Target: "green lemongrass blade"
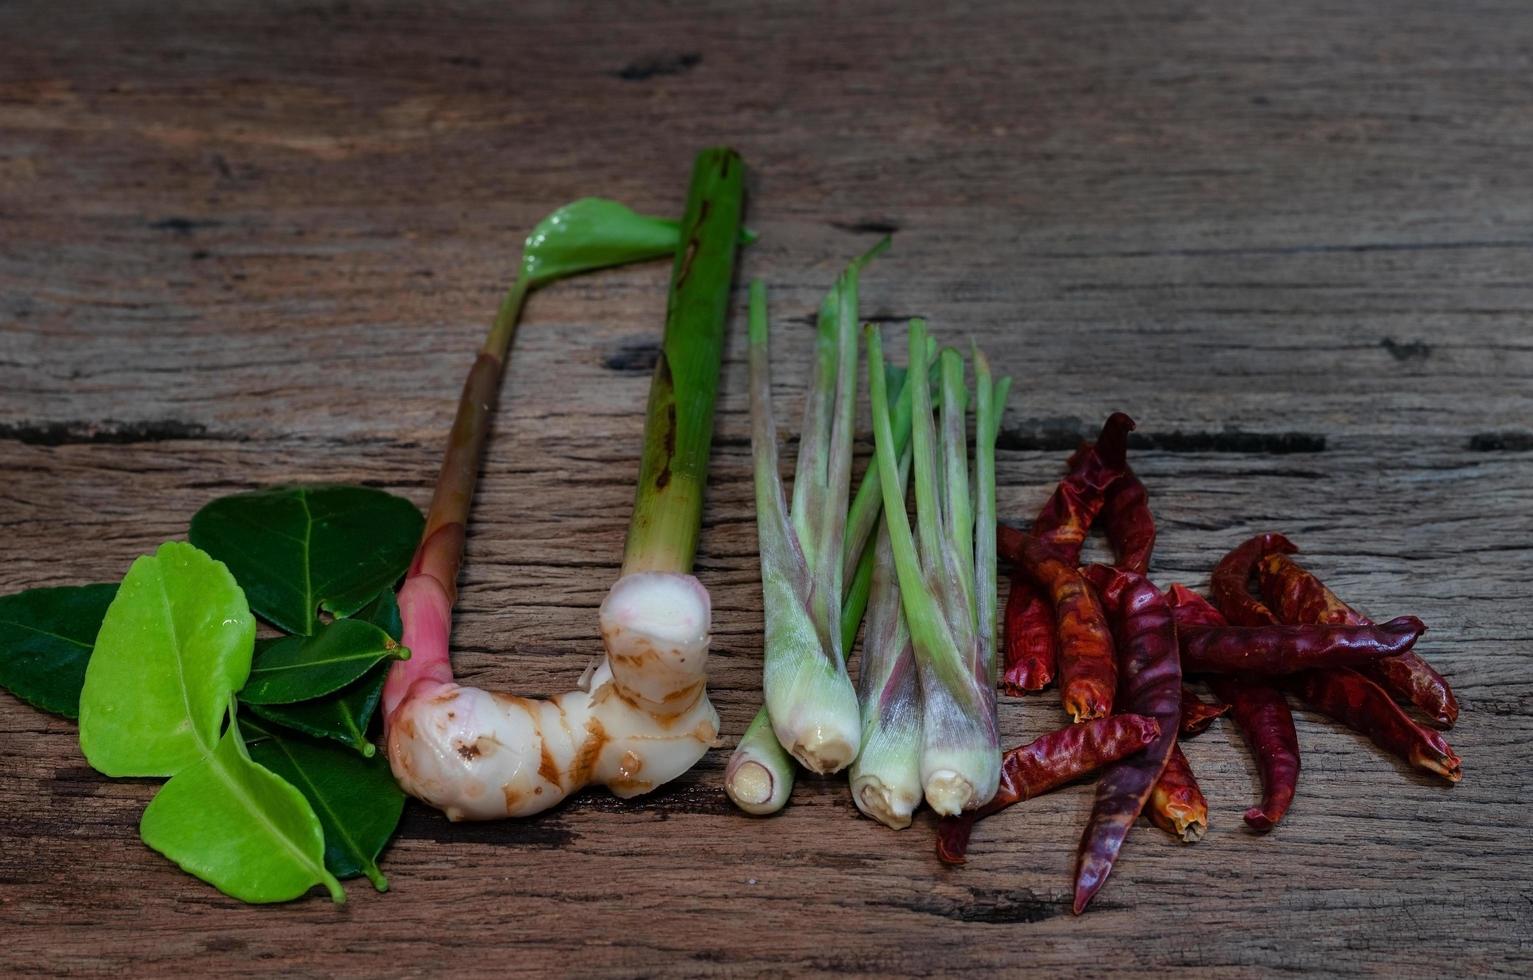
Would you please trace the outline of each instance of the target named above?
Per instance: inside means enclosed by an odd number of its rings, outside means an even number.
[[[876,461],[870,461],[848,513],[847,535],[843,552],[844,575],[851,575],[854,566],[872,538],[882,507],[882,498]],[[902,454],[909,441],[912,415],[912,395],[905,385],[907,371],[892,364],[885,364],[885,370],[890,396],[894,400],[891,423],[897,451]],[[928,337],[928,359],[935,356],[936,344]]]
[[[813,771],[835,771],[855,756],[858,718],[855,694],[841,657],[835,655],[838,639],[832,641],[810,613],[810,573],[794,530],[784,512],[784,497],[777,467],[775,427],[771,410],[768,324],[764,286],[758,280],[750,286],[749,346],[753,452],[764,615],[763,690],[771,725],[780,744]]]
[[[949,348],[940,353],[941,397],[941,452],[944,469],[944,485],[943,506],[947,529],[946,541],[954,549],[964,591],[971,596],[973,591],[973,530],[974,516],[971,504],[968,474],[967,443],[967,409],[968,393],[965,383],[963,358],[956,350]],[[968,607],[972,618],[972,602]]]
[[[984,354],[976,348],[972,354],[975,362],[977,403],[976,410],[975,482],[976,505],[975,564],[977,638],[981,676],[993,690],[996,668],[998,598],[996,580],[996,511],[995,444],[1010,385],[1009,377],[992,383],[990,365]]]
[[[922,710],[912,643],[903,610],[887,519],[881,522],[876,544],[868,550],[874,554],[872,596],[860,670],[858,691],[863,713],[862,748],[849,773],[854,802],[863,813],[895,829],[906,827],[922,796],[920,765],[923,737]],[[901,460],[901,495],[908,477],[910,452],[906,451]]]
[[[870,599],[872,586],[874,559],[874,549],[870,547],[865,549],[851,578],[843,599],[840,625],[841,631],[841,650],[843,658],[849,658]]]
[[[869,383],[875,439],[875,457],[879,469],[885,519],[888,524],[894,561],[898,576],[902,603],[917,652],[924,656],[932,656],[938,670],[946,669],[954,672],[953,681],[961,681],[961,671],[957,670],[956,650],[940,607],[928,588],[917,551],[900,483],[892,427],[889,419],[887,383],[882,354],[881,336],[877,327],[869,325],[867,329]],[[912,444],[912,457],[919,450]]]
[[[839,307],[839,280],[824,299],[818,312],[814,362],[810,384],[806,396],[794,477],[791,518],[811,573],[816,567],[816,551],[821,539],[818,523],[823,515],[828,476],[827,466],[833,413],[837,350],[835,312]]]
[[[625,546],[623,571],[690,572],[697,543],[732,280],[741,227],[744,164],[732,149],[716,148],[703,151],[696,160],[670,285],[665,332],[647,406],[644,447],[634,511]]]
[[[759,279],[749,285],[749,374],[754,486],[757,513],[758,549],[764,590],[778,582],[786,587],[795,604],[806,606],[810,582],[806,560],[788,516],[778,463],[777,440],[771,393],[769,325],[765,287]]]
[[[860,346],[858,313],[861,269],[887,249],[891,240],[886,236],[867,252],[851,262],[841,276],[835,293],[839,304],[836,312],[837,370],[834,410],[828,464],[828,489],[820,525],[825,542],[820,552],[826,560],[810,567],[824,584],[826,595],[840,597],[845,576],[844,557],[856,416],[858,376],[857,365]]]
[[[913,470],[915,481],[917,528],[923,570],[928,578],[939,578],[943,573],[939,560],[944,522],[940,500],[942,474],[938,466],[938,446],[932,416],[933,412],[929,388],[918,384],[912,387],[912,422]],[[917,318],[909,322],[909,369],[911,376],[922,377],[926,374],[928,353],[927,334],[924,320]]]
[[[774,733],[767,709],[764,705],[758,712],[739,742],[726,768],[725,781],[726,794],[741,810],[754,815],[764,815],[777,812],[786,804],[794,782],[795,771],[792,759],[783,749]]]
[[[869,548],[882,508],[882,500],[876,463],[871,461],[866,468],[848,511],[842,558],[844,577],[850,577]],[[909,395],[904,391],[905,370],[892,365],[886,365],[886,377],[891,397],[894,401],[892,422],[896,441],[902,452],[909,435]],[[904,417],[903,435],[900,423],[901,413]]]

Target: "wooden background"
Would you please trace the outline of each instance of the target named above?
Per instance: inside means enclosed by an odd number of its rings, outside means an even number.
[[[1091,790],[1077,786],[987,821],[963,870],[936,864],[929,818],[897,835],[858,817],[840,780],[805,780],[775,820],[733,813],[720,787],[724,749],[665,792],[627,805],[590,793],[535,821],[455,826],[414,805],[384,862],[390,894],[353,882],[344,908],[317,897],[280,907],[245,907],[182,874],[136,839],[153,782],[101,779],[82,761],[72,727],[0,694],[0,972],[283,975],[949,973],[973,967],[1071,975],[1175,969],[1225,977],[1279,969],[1400,976],[1526,973],[1533,965],[1530,781],[1533,516],[1533,8],[1525,2],[1039,2],[1024,4],[672,4],[64,3],[0,3],[0,590],[114,579],[215,495],[288,481],[357,480],[426,501],[459,386],[531,223],[561,201],[599,192],[652,212],[677,212],[696,149],[732,142],[750,166],[749,223],[762,234],[742,268],[772,285],[780,425],[795,430],[811,338],[807,319],[842,263],[890,228],[897,244],[864,278],[865,312],[891,322],[922,313],[949,339],[976,338],[1017,381],[999,452],[1002,514],[1028,517],[1056,479],[1066,450],[1116,408],[1140,420],[1135,462],[1150,488],[1162,532],[1153,577],[1203,586],[1216,558],[1252,531],[1287,531],[1342,595],[1376,614],[1419,613],[1432,627],[1421,649],[1453,679],[1465,711],[1452,737],[1467,774],[1453,789],[1408,771],[1354,735],[1301,712],[1305,773],[1290,818],[1268,839],[1247,834],[1238,816],[1257,789],[1242,743],[1225,722],[1187,748],[1214,810],[1209,837],[1189,848],[1142,827],[1087,917],[1069,915],[1070,873]],[[511,365],[474,516],[455,643],[462,676],[535,695],[569,687],[595,650],[595,611],[620,558],[667,269],[661,262],[558,285],[532,299]],[[698,572],[715,596],[712,688],[728,734],[738,734],[759,701],[760,611],[750,481],[742,316],[735,317]],[[1056,700],[1002,700],[1008,742],[1060,724]]]

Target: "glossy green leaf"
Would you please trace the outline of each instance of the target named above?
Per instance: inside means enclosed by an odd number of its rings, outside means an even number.
[[[242,740],[238,724],[233,722],[212,753],[175,775],[152,800],[141,818],[140,833],[145,843],[191,873],[237,899],[254,903],[280,902],[300,897],[316,884],[323,884],[337,903],[346,899],[338,880],[324,867],[325,840],[320,820],[304,795],[277,774],[252,761]]]
[[[250,670],[248,683],[240,692],[240,699],[247,704],[290,704],[328,695],[357,680],[385,659],[408,659],[408,652],[382,629],[369,623],[353,619],[339,619],[323,626],[314,635],[288,637],[263,648]]]
[[[397,597],[393,589],[389,588],[381,592],[369,603],[348,617],[370,623],[382,629],[396,641],[401,641],[403,632],[402,620],[397,601]]]
[[[532,288],[566,276],[675,253],[679,239],[679,225],[676,221],[637,214],[626,206],[612,200],[590,197],[571,202],[552,212],[536,225],[524,243],[521,276]]]
[[[136,559],[105,614],[87,670],[80,700],[80,744],[89,763],[107,776],[170,776],[213,753],[230,695],[244,685],[251,665],[255,626],[243,593],[226,566],[191,545],[168,541],[153,555]]]
[[[385,662],[359,680],[326,697],[292,704],[271,705],[249,704],[249,709],[263,720],[315,737],[330,739],[345,745],[366,757],[372,757],[378,751],[367,735],[367,729],[380,701],[389,668]]]
[[[80,694],[94,642],[103,618],[117,590],[116,583],[71,587],[34,589],[0,598],[0,686],[37,708],[70,718],[78,718]]]
[[[309,801],[324,831],[324,859],[326,868],[341,879],[366,875],[378,891],[386,891],[388,885],[375,860],[394,834],[406,798],[393,779],[388,762],[382,756],[367,759],[335,746],[263,728],[264,739],[250,748],[252,758],[296,787]],[[256,729],[260,723],[246,720],[247,729]]]
[[[423,518],[411,502],[372,488],[330,485],[276,488],[220,498],[203,507],[192,519],[190,541],[226,563],[245,590],[253,612],[289,633],[308,634],[315,631],[320,607],[337,616],[348,616],[365,606],[383,590],[392,586],[406,571],[423,529]]]

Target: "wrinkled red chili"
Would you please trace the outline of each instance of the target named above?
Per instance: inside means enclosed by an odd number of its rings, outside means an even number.
[[[1121,669],[1121,704],[1125,709],[1157,719],[1161,733],[1142,753],[1111,765],[1099,780],[1094,807],[1080,844],[1075,879],[1074,912],[1080,915],[1107,879],[1130,829],[1141,814],[1175,746],[1180,717],[1181,671],[1174,623],[1166,597],[1141,574],[1094,564],[1084,573],[1111,614]]]
[[[1053,608],[1037,588],[1020,573],[1013,573],[1003,620],[1004,653],[1001,686],[1006,693],[1016,695],[1041,690],[1053,680],[1057,669],[1057,646]]]
[[[1211,577],[1211,591],[1213,603],[1230,625],[1248,627],[1273,625],[1280,622],[1273,612],[1250,594],[1249,584],[1258,563],[1269,554],[1289,554],[1298,550],[1285,536],[1277,533],[1265,533],[1250,538],[1227,554],[1216,566]]]
[[[1067,727],[1047,734],[1027,744],[1010,750],[1003,756],[1000,786],[995,796],[979,809],[957,816],[941,818],[938,825],[937,852],[939,859],[948,864],[963,864],[974,821],[1016,803],[1041,795],[1084,776],[1103,766],[1140,751],[1160,735],[1160,725],[1154,718],[1133,714],[1121,714]]]
[[[1147,490],[1129,466],[1125,465],[1122,475],[1109,490],[1101,515],[1106,535],[1115,555],[1114,563],[1117,567],[1147,575],[1156,537],[1156,527],[1149,504]]]
[[[1268,832],[1283,818],[1294,798],[1301,765],[1296,732],[1291,711],[1282,693],[1269,685],[1231,676],[1220,676],[1210,680],[1215,696],[1231,705],[1231,716],[1256,760],[1263,788],[1261,803],[1248,809],[1244,815],[1245,822],[1258,832]],[[1200,595],[1180,585],[1173,585],[1169,597],[1178,628],[1220,626],[1227,623],[1222,614]]]
[[[1034,583],[1047,592],[1054,606],[1061,702],[1077,723],[1112,714],[1118,671],[1114,655],[1112,633],[1097,601],[1078,568],[1034,537],[1003,525],[997,528],[998,551]]]
[[[1261,560],[1258,570],[1261,591],[1266,601],[1284,623],[1366,625],[1372,621],[1338,598],[1318,577],[1285,555],[1273,554]],[[1441,727],[1452,727],[1458,716],[1458,705],[1448,681],[1420,656],[1413,651],[1363,666],[1360,671],[1398,698],[1413,705]]]
[[[1069,458],[1068,471],[1033,522],[1032,534],[1073,564],[1077,562],[1085,538],[1093,522],[1104,506],[1109,491],[1126,470],[1127,435],[1136,425],[1126,413],[1111,414],[1106,421],[1096,442],[1084,446]]]
[[[1256,758],[1263,790],[1260,803],[1244,812],[1244,820],[1253,829],[1263,833],[1270,831],[1283,818],[1293,801],[1301,765],[1296,732],[1291,711],[1281,691],[1267,685],[1232,676],[1219,676],[1209,680],[1216,695],[1231,704],[1231,716]]]
[[[1461,761],[1440,733],[1412,722],[1384,689],[1358,672],[1343,667],[1329,670],[1308,672],[1295,678],[1294,687],[1300,698],[1319,711],[1369,737],[1375,744],[1418,768],[1457,783],[1461,777]]]
[[[1208,821],[1207,803],[1184,753],[1178,745],[1173,745],[1167,764],[1152,792],[1145,810],[1155,825],[1189,843],[1199,841],[1206,832]]]
[[[1206,730],[1214,720],[1229,712],[1231,706],[1226,703],[1207,703],[1191,688],[1184,684],[1182,690],[1179,732],[1181,738],[1189,738],[1200,734]]]
[[[1076,563],[1088,530],[1107,500],[1109,491],[1126,471],[1126,434],[1135,427],[1132,419],[1120,412],[1108,417],[1095,444],[1085,444],[1068,460],[1068,471],[1033,522],[1032,533],[1072,565]],[[1058,651],[1053,612],[1035,587],[1022,576],[1015,575],[1003,622],[1005,629],[1001,684],[1006,693],[1017,694],[1044,689],[1057,674]]]
[[[1352,626],[1279,625],[1256,627],[1194,627],[1180,632],[1183,667],[1189,672],[1283,675],[1314,669],[1357,666],[1409,651],[1426,628],[1418,618],[1407,615],[1380,625]]]

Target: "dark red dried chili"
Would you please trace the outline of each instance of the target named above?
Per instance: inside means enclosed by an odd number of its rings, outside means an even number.
[[[1219,676],[1209,680],[1216,695],[1231,704],[1231,717],[1242,732],[1257,761],[1263,792],[1260,804],[1247,810],[1244,815],[1245,822],[1260,833],[1270,831],[1283,817],[1294,798],[1300,767],[1300,756],[1292,713],[1282,693],[1273,687],[1232,676]]]
[[[1092,523],[1103,507],[1109,491],[1126,470],[1127,435],[1136,425],[1127,414],[1119,412],[1111,415],[1106,421],[1096,442],[1082,447],[1069,460],[1069,470],[1033,521],[1032,534],[1073,564],[1078,561],[1082,545]]]
[[[975,811],[940,819],[938,828],[937,854],[945,864],[962,864],[973,825],[976,820],[1019,802],[1041,795],[1086,775],[1105,765],[1140,751],[1158,737],[1161,725],[1152,717],[1131,714],[1122,714],[1066,727],[1004,753],[999,790],[989,802]]]
[[[1135,424],[1126,414],[1116,413],[1108,418],[1095,444],[1084,444],[1069,460],[1068,471],[1039,512],[1032,525],[1032,533],[1072,565],[1077,563],[1082,544],[1092,523],[1108,499],[1109,491],[1126,471],[1126,437]],[[1053,612],[1037,590],[1021,576],[1015,574],[1004,620],[1005,636],[1001,685],[1007,693],[1016,694],[1044,689],[1053,679],[1057,671],[1058,651]]]
[[[1258,570],[1262,595],[1284,623],[1366,625],[1370,620],[1337,597],[1313,574],[1285,555],[1275,554],[1262,559]],[[1458,715],[1458,705],[1448,681],[1414,651],[1368,664],[1359,670],[1395,696],[1413,705],[1442,727],[1452,727]]]
[[[1002,525],[996,531],[999,552],[1034,583],[1047,592],[1053,604],[1058,653],[1061,702],[1076,722],[1103,717],[1112,714],[1118,672],[1113,650],[1112,634],[1096,598],[1075,566],[1034,537]]]
[[[1279,625],[1256,627],[1190,627],[1180,632],[1183,667],[1189,672],[1283,675],[1309,670],[1366,664],[1409,651],[1426,628],[1418,618],[1407,615],[1380,625],[1354,626],[1325,626]]]
[[[1339,668],[1300,674],[1295,680],[1295,690],[1304,701],[1316,709],[1366,735],[1383,749],[1407,761],[1415,767],[1438,775],[1454,783],[1461,779],[1461,760],[1439,733],[1411,721],[1384,689],[1356,671]]]
[[[1095,564],[1085,571],[1087,579],[1102,597],[1103,607],[1111,612],[1121,667],[1121,704],[1125,709],[1155,718],[1160,724],[1160,734],[1142,753],[1109,767],[1099,781],[1093,810],[1080,844],[1075,879],[1074,912],[1079,915],[1108,878],[1127,834],[1143,810],[1174,748],[1180,718],[1181,672],[1174,621],[1166,598],[1143,575]]]
[[[1296,552],[1298,548],[1280,533],[1266,533],[1252,537],[1230,552],[1218,563],[1211,576],[1212,601],[1230,625],[1250,627],[1276,624],[1280,621],[1271,610],[1251,595],[1248,586],[1258,562],[1268,555],[1277,553],[1286,554]]]
[[[1184,684],[1182,690],[1180,728],[1179,733],[1181,738],[1189,738],[1200,734],[1206,730],[1214,720],[1230,711],[1230,705],[1226,703],[1211,703],[1203,701],[1196,691]]]
[[[1167,596],[1178,631],[1203,627],[1226,627],[1229,623],[1218,610],[1203,596],[1180,584],[1173,584],[1167,591]]]
[[[1116,567],[1143,574],[1147,573],[1156,538],[1155,522],[1149,506],[1147,490],[1130,467],[1125,465],[1122,477],[1110,488],[1101,516],[1107,538],[1114,552]]]
[[[1231,715],[1256,760],[1263,787],[1262,803],[1247,810],[1243,817],[1249,826],[1260,832],[1270,831],[1282,818],[1294,798],[1300,767],[1300,758],[1292,713],[1281,692],[1268,685],[1230,676],[1223,676],[1211,679],[1214,694],[1231,705]],[[1168,594],[1178,629],[1226,625],[1224,617],[1202,596],[1181,585],[1173,585]]]
[[[1057,646],[1053,609],[1037,588],[1020,573],[1013,573],[1004,616],[1004,660],[1001,687],[1006,693],[1015,695],[1041,690],[1053,680],[1057,667]]]
[[[1165,768],[1155,786],[1145,809],[1154,824],[1188,843],[1199,841],[1206,831],[1208,823],[1207,803],[1185,755],[1179,746],[1174,745]]]

